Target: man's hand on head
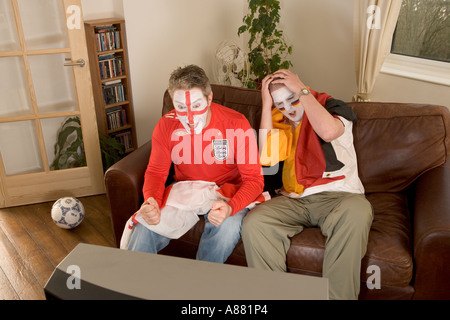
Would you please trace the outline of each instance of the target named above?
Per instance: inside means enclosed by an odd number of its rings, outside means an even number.
[[[299,95],[302,89],[306,88],[306,87],[301,80],[300,80],[298,75],[290,71],[285,69],[282,69],[275,72],[274,72],[273,76],[281,78],[281,79],[274,80],[273,84],[274,83],[281,83],[285,85],[290,91],[298,95]]]

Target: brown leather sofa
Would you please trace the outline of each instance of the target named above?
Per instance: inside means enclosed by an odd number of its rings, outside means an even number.
[[[369,238],[367,252],[362,262],[360,299],[450,299],[450,165],[448,159],[450,147],[450,112],[446,107],[427,105],[371,102],[367,103],[350,103],[359,119],[354,128],[355,146],[358,158],[360,177],[366,189],[366,195],[374,209],[374,218]],[[150,141],[114,165],[106,172],[105,179],[107,194],[111,208],[114,233],[118,245],[126,221],[141,206],[143,178],[151,150]],[[321,276],[325,239],[318,228],[310,228],[293,237],[287,257],[288,272]],[[254,129],[258,129],[260,122],[261,102],[260,91],[217,85],[213,85],[214,101],[245,114]],[[194,259],[204,222],[202,218],[199,223],[180,239],[172,241],[161,253]],[[246,266],[244,247],[240,241],[227,263]],[[266,188],[271,191],[280,185],[280,175],[266,177]],[[163,104],[162,115],[172,109],[170,96],[165,92]],[[381,276],[381,288],[369,289],[365,281],[373,282],[377,275]],[[379,275],[368,266],[379,267]]]

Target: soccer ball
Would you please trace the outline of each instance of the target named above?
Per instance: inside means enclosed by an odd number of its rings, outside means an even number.
[[[51,211],[51,216],[56,225],[64,229],[72,229],[78,226],[82,221],[84,217],[85,213],[84,207],[81,202],[77,199],[73,197],[65,197],[57,200],[53,205]]]

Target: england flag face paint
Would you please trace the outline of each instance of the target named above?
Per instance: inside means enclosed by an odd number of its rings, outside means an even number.
[[[175,91],[173,99],[174,107],[178,118],[188,133],[193,134],[197,134],[201,133],[206,124],[207,120],[208,110],[208,104],[207,100],[200,89],[193,89],[188,91],[180,90]]]
[[[288,119],[294,122],[299,122],[303,117],[304,110],[297,95],[289,90],[286,86],[284,86],[271,92],[272,97],[275,105]]]

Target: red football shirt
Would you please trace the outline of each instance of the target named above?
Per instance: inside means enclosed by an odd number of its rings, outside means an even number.
[[[239,185],[239,191],[227,202],[233,208],[232,215],[241,210],[254,201],[263,191],[264,181],[260,164],[255,132],[251,127],[247,119],[241,114],[231,109],[212,103],[211,108],[211,120],[208,126],[204,128],[201,134],[193,135],[188,134],[178,119],[174,110],[168,113],[161,118],[154,130],[152,140],[152,150],[148,166],[145,175],[145,180],[143,189],[144,199],[153,197],[161,207],[164,194],[165,184],[172,162],[175,164],[175,181],[194,181],[198,180],[214,182],[219,186],[228,183]]]

